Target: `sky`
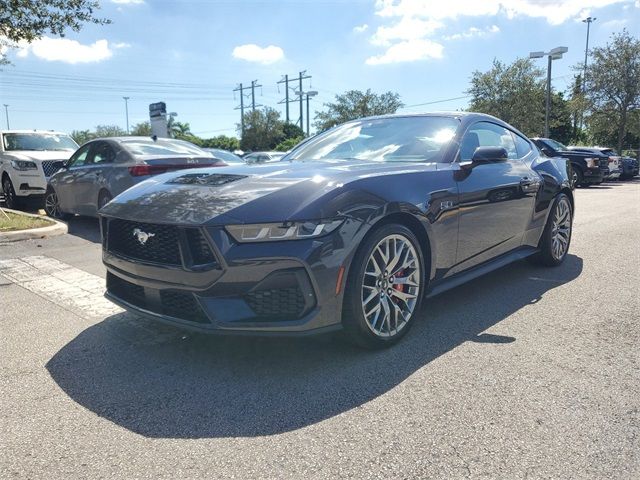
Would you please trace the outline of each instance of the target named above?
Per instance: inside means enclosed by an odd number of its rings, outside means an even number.
[[[319,92],[311,101],[311,117],[337,94],[353,89],[398,92],[406,107],[399,112],[415,112],[467,108],[469,79],[474,70],[488,70],[494,58],[508,63],[531,52],[566,46],[570,51],[552,65],[553,88],[564,92],[572,82],[574,66],[583,63],[587,26],[581,20],[589,16],[598,18],[591,26],[590,47],[605,45],[612,34],[625,28],[635,36],[640,35],[640,0],[212,0],[101,0],[98,15],[113,21],[108,25],[88,25],[79,32],[70,32],[62,39],[47,36],[8,52],[12,65],[0,69],[0,104],[7,104],[11,128],[42,129],[65,131],[91,129],[98,125],[126,125],[124,96],[128,96],[129,125],[148,120],[148,104],[162,100],[198,136],[237,135],[236,124],[240,121],[238,84],[250,85],[253,80],[262,86],[255,89],[255,104],[277,108],[284,115],[284,85],[276,83],[286,74],[296,78],[301,70],[312,77],[303,81],[303,90]],[[299,104],[290,104],[291,120],[298,121]],[[245,105],[251,105],[250,91],[245,91]],[[5,115],[0,115],[0,128],[6,128]],[[546,69],[546,59],[539,59],[539,66]]]

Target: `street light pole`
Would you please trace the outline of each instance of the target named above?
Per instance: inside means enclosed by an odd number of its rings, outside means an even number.
[[[122,97],[125,101],[125,105],[126,121],[126,129],[127,135],[130,133],[129,126],[128,105],[128,101],[130,97],[126,96]]]
[[[319,93],[316,91],[310,91],[306,92],[306,124],[307,136],[311,135],[310,134],[310,120],[309,103],[310,97],[316,96]]]
[[[534,52],[530,52],[529,57],[531,59],[543,58],[544,56],[548,57],[547,77],[546,94],[545,123],[545,137],[549,137],[549,123],[551,107],[551,79],[552,61],[562,58],[563,54],[568,51],[568,47],[556,47],[548,52],[538,51]]]
[[[586,81],[587,73],[588,51],[589,44],[590,24],[598,19],[595,17],[588,17],[581,22],[587,23],[587,31],[584,62],[583,75],[582,83],[583,89],[583,96],[586,92]]]
[[[6,118],[7,129],[10,129],[9,119],[8,110],[8,104],[3,104],[4,108],[5,108],[5,112]]]

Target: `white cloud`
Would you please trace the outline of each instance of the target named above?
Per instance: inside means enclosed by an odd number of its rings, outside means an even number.
[[[454,40],[471,38],[478,37],[483,37],[500,32],[499,26],[495,25],[490,26],[490,27],[482,29],[475,27],[471,27],[466,31],[449,35],[442,37],[446,40]]]
[[[628,21],[627,19],[613,19],[603,23],[603,27],[611,29],[618,29],[623,27],[627,25]]]
[[[366,65],[378,65],[403,62],[410,62],[432,58],[442,58],[443,47],[442,45],[428,39],[411,39],[396,43],[388,48],[384,54],[370,57],[366,61]]]
[[[364,25],[357,26],[353,28],[353,31],[356,33],[362,33],[368,29],[368,25],[366,24],[362,24]]]
[[[261,47],[254,44],[246,44],[234,48],[232,53],[233,57],[247,61],[259,63],[266,65],[281,61],[284,57],[284,51],[280,47],[272,45],[265,47]]]
[[[137,4],[141,4],[145,3],[144,0],[111,0],[112,3],[119,4],[133,4],[131,5]]]
[[[17,56],[23,58],[31,54],[38,58],[48,61],[58,61],[71,64],[100,62],[109,58],[113,55],[112,51],[107,40],[103,39],[97,41],[89,45],[84,45],[75,40],[63,38],[51,38],[46,36],[29,43],[19,42]]]
[[[113,48],[117,49],[130,48],[131,46],[131,44],[124,42],[118,42],[116,43],[112,44]]]
[[[366,64],[375,65],[400,61],[411,61],[442,57],[443,49],[435,35],[440,31],[444,31],[450,21],[462,17],[492,18],[502,16],[507,18],[522,17],[542,18],[552,25],[558,25],[572,19],[583,18],[592,10],[615,4],[640,4],[640,0],[404,0],[376,0],[375,13],[383,21],[370,38],[370,43],[376,46],[387,48],[384,53],[368,58]],[[488,28],[472,27],[465,31],[440,36],[444,40],[450,40],[485,36],[500,32],[496,24]]]

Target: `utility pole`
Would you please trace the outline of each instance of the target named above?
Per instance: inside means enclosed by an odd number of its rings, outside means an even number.
[[[306,130],[307,136],[310,136],[310,115],[309,102],[310,98],[315,96],[319,93],[316,91],[306,91],[308,92],[304,92],[306,97]]]
[[[285,99],[277,103],[286,105],[286,120],[288,124],[290,120],[289,103],[295,102],[299,102],[299,118],[296,122],[303,131],[304,120],[303,116],[304,100],[303,89],[302,84],[303,80],[313,78],[309,75],[306,75],[306,71],[301,71],[298,75],[298,90],[288,85],[296,81],[294,79],[290,79],[288,75],[284,75],[284,78],[276,83],[280,84],[285,83]],[[296,99],[291,99],[289,93],[289,89],[293,90],[296,96]]]
[[[240,100],[240,105],[234,109],[241,111],[241,132],[244,133],[245,127],[244,119],[245,107],[244,101],[245,97],[251,97],[251,107],[254,112],[256,107],[260,107],[261,105],[255,103],[255,87],[262,87],[262,85],[258,84],[258,80],[251,81],[251,86],[244,87],[242,83],[239,83],[237,87],[232,92],[239,92]],[[250,93],[245,93],[245,91],[249,91],[250,89]]]
[[[130,132],[129,125],[128,106],[128,101],[130,97],[126,96],[123,96],[123,98],[125,102],[125,106],[126,122],[126,130],[128,136]]]
[[[6,121],[8,131],[10,128],[9,120],[8,109],[9,105],[7,104],[3,104],[3,105],[5,109]]]
[[[289,123],[290,119],[290,115],[289,104],[290,103],[289,96],[289,76],[284,74],[284,78],[278,82],[276,84],[280,84],[284,83],[285,87],[285,99],[278,102],[280,104],[284,103],[285,105],[285,110],[286,116],[285,114],[286,123]]]
[[[598,19],[595,17],[588,17],[581,22],[587,23],[587,31],[584,62],[583,75],[583,95],[586,94],[586,84],[587,70],[588,54],[589,42],[590,24]]]

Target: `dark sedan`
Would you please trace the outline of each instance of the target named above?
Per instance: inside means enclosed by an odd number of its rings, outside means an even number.
[[[224,166],[226,163],[192,144],[182,140],[133,136],[98,139],[83,144],[66,163],[61,162],[61,169],[49,179],[45,199],[45,210],[48,215],[55,218],[64,218],[72,214],[93,215],[114,197],[130,187],[155,175],[181,169],[211,166]]]
[[[107,268],[107,297],[125,308],[173,324],[206,332],[268,334],[307,334],[342,329],[356,342],[369,347],[387,346],[402,338],[414,321],[422,300],[526,256],[543,265],[560,266],[567,254],[571,238],[574,202],[567,160],[542,156],[527,138],[511,126],[489,115],[457,113],[366,118],[344,124],[318,135],[275,163],[169,173],[131,188],[102,208],[103,260]]]

